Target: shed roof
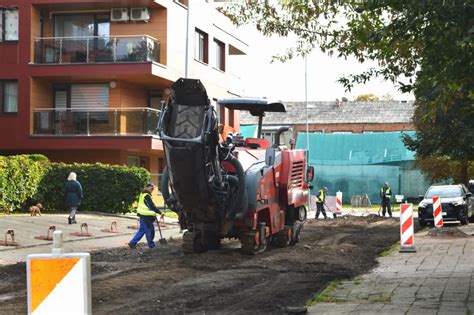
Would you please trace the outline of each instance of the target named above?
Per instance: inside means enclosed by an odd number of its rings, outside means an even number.
[[[333,102],[308,102],[308,123],[313,124],[359,123],[410,123],[414,112],[414,102],[389,101],[367,102],[342,102],[338,105]],[[287,113],[267,113],[263,121],[264,125],[280,124],[291,124],[306,124],[306,109],[305,102],[284,102]],[[258,118],[252,116],[247,112],[241,111],[240,123],[244,125],[249,124],[257,124]]]

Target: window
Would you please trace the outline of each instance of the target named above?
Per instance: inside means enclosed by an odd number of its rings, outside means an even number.
[[[216,68],[222,71],[225,71],[225,44],[215,39],[214,41],[215,45],[216,61]]]
[[[18,81],[0,81],[1,108],[2,113],[8,114],[17,113],[18,111]]]
[[[162,93],[161,91],[149,91],[148,94],[148,107],[154,109],[159,110],[161,109]]]
[[[12,8],[4,9],[0,8],[0,29],[1,31],[0,42],[11,41],[18,41],[19,35],[18,37],[19,29],[19,16],[18,9]]]
[[[208,62],[208,35],[196,28],[195,33],[195,59],[207,64]]]

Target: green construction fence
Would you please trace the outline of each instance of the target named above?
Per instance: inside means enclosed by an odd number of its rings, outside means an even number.
[[[405,200],[416,201],[419,195],[423,194],[430,185],[423,173],[415,167],[415,154],[404,146],[401,136],[405,133],[415,137],[415,132],[381,132],[377,133],[347,134],[343,133],[339,134],[309,133],[309,162],[315,169],[315,178],[313,182],[314,187],[312,192],[316,193],[321,187],[327,186],[331,195],[338,191],[343,192],[343,203],[350,203],[352,195],[363,196],[368,195],[372,204],[380,204],[379,192],[384,182],[388,182],[391,187],[393,195],[403,195]],[[296,149],[307,149],[307,136],[305,132],[300,132],[297,138]]]

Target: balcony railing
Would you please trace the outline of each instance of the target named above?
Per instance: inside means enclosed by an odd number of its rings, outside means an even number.
[[[50,135],[61,136],[65,135],[86,136],[123,136],[154,135],[158,134],[156,129],[160,111],[155,109],[142,107],[138,108],[89,108],[57,109],[51,108],[34,110],[34,126],[33,131],[34,135]]]
[[[35,64],[58,64],[81,63],[119,63],[142,62],[160,62],[160,44],[158,40],[149,36],[124,36],[104,37],[101,36],[97,37],[59,37],[37,38],[35,41]]]

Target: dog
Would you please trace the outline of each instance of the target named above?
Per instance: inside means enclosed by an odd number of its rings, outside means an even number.
[[[38,205],[32,206],[29,208],[30,214],[30,216],[34,216],[38,215],[41,216],[42,214],[41,215],[41,210],[43,207],[41,203],[36,204]]]

